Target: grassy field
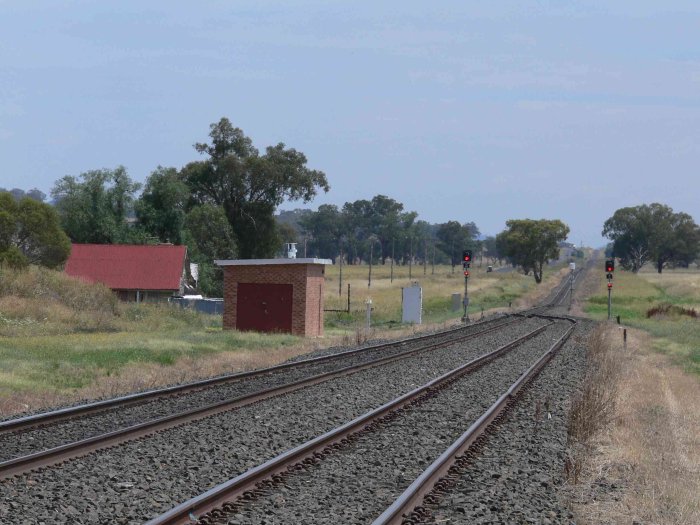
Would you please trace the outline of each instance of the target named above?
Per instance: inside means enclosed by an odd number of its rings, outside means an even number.
[[[661,274],[646,268],[637,274],[621,271],[615,271],[613,291],[613,316],[620,315],[623,324],[642,329],[653,336],[652,345],[654,349],[670,356],[687,370],[700,375],[700,320],[686,314],[693,310],[700,315],[700,270],[696,268],[680,270],[666,270]],[[595,319],[605,319],[607,315],[607,292],[605,279],[601,271],[598,287],[588,300],[584,310]],[[648,312],[655,308],[662,311],[648,318]]]
[[[320,347],[354,343],[373,337],[396,337],[431,326],[458,322],[463,312],[451,310],[451,293],[463,293],[464,278],[460,267],[436,266],[434,274],[431,268],[414,267],[410,281],[407,267],[395,268],[392,283],[389,266],[373,266],[371,289],[367,287],[368,266],[343,267],[343,297],[338,297],[339,267],[327,267],[326,308],[344,308],[347,304],[347,284],[351,284],[351,313],[325,313],[326,337],[317,339],[305,339],[289,335],[245,333],[221,330],[221,316],[209,316],[165,305],[129,304],[118,302],[109,290],[101,286],[83,284],[56,272],[35,269],[18,273],[0,270],[0,415],[73,400],[102,397],[201,377],[271,365]],[[546,294],[563,270],[554,266],[546,273],[548,281],[538,288],[532,277],[515,272],[486,272],[486,266],[473,268],[469,284],[471,317],[480,317],[482,309],[528,306]],[[401,326],[401,288],[416,281],[423,287],[424,323],[421,327]],[[373,329],[365,332],[365,301],[369,296],[373,301]]]
[[[344,266],[341,285],[338,265],[326,269],[326,287],[325,300],[327,309],[347,309],[347,285],[350,284],[351,314],[341,313],[326,313],[326,331],[333,333],[364,323],[367,298],[372,300],[372,324],[378,328],[390,328],[401,323],[401,289],[417,282],[423,289],[423,323],[440,323],[461,318],[463,312],[462,307],[457,311],[451,309],[451,297],[453,293],[464,294],[464,277],[461,267],[441,266],[413,267],[409,279],[409,269],[405,266],[393,268],[393,282],[389,265],[372,267],[372,284],[368,288],[368,266]],[[472,264],[468,286],[470,300],[469,313],[472,318],[479,318],[482,311],[525,306],[535,301],[533,294],[537,286],[533,278],[518,272],[486,272],[486,265]],[[562,266],[553,266],[545,271],[545,279],[555,278],[560,272]],[[542,289],[550,289],[546,282]]]

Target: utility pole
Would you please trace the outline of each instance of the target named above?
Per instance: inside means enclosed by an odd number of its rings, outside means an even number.
[[[368,284],[368,288],[370,288],[371,284],[372,264],[373,254],[373,250],[374,240],[370,238],[370,258],[369,263]]]
[[[342,285],[343,273],[342,275],[343,267],[343,255],[342,242],[340,245],[339,266],[339,298],[342,294]]]
[[[394,237],[392,237],[392,251],[391,258],[390,277],[390,282],[393,283],[393,277],[394,257]]]
[[[424,276],[426,276],[427,272],[427,239],[424,239],[424,264],[423,262],[424,268]]]

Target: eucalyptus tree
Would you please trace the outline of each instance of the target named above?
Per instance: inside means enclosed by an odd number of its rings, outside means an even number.
[[[674,213],[671,207],[658,203],[618,209],[604,224],[602,234],[613,241],[612,249],[614,256],[619,258],[621,266],[636,273],[647,262],[653,262],[659,274],[668,265],[687,265],[696,259],[700,250],[700,229],[691,216],[686,213]]]
[[[507,258],[514,264],[522,268],[527,275],[531,270],[538,285],[542,280],[544,267],[549,260],[557,259],[559,255],[559,243],[567,238],[569,227],[559,220],[548,220],[544,219],[538,220],[525,219],[523,220],[510,220],[506,222],[507,229],[497,235],[497,244]]]
[[[190,163],[182,169],[182,179],[190,188],[193,202],[197,204],[214,204],[223,208],[234,234],[240,258],[270,257],[277,250],[281,241],[278,235],[274,215],[276,208],[285,200],[309,202],[316,196],[318,190],[329,191],[329,186],[324,172],[307,168],[307,159],[304,154],[281,143],[267,147],[264,154],[260,154],[240,128],[234,127],[228,119],[224,118],[210,126],[210,143],[198,143],[194,146],[196,151],[208,157],[204,160]]]
[[[6,265],[10,267],[21,268],[31,264],[35,264],[53,268],[61,267],[65,262],[70,252],[70,240],[60,226],[60,219],[55,209],[51,206],[30,197],[24,197],[17,201],[13,195],[8,192],[0,192],[0,265]]]

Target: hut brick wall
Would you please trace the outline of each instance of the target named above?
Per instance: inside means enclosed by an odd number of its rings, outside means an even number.
[[[291,284],[293,288],[292,305],[292,333],[296,335],[316,337],[323,335],[324,281],[324,266],[317,264],[275,264],[273,265],[233,265],[224,267],[224,302],[223,325],[224,329],[235,329],[237,316],[237,295],[238,283],[275,284]]]

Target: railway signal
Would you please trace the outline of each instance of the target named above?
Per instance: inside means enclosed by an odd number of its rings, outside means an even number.
[[[469,270],[472,260],[472,250],[463,250],[462,257],[463,269],[464,271],[465,287],[463,305],[464,303],[464,314],[462,319],[465,323],[469,321],[468,312],[467,312],[469,300],[468,297],[468,281],[470,274]]]
[[[611,320],[612,316],[611,311],[612,302],[611,304],[611,295],[613,284],[612,284],[614,268],[614,258],[605,261],[605,268],[607,281],[608,297],[608,320]]]

